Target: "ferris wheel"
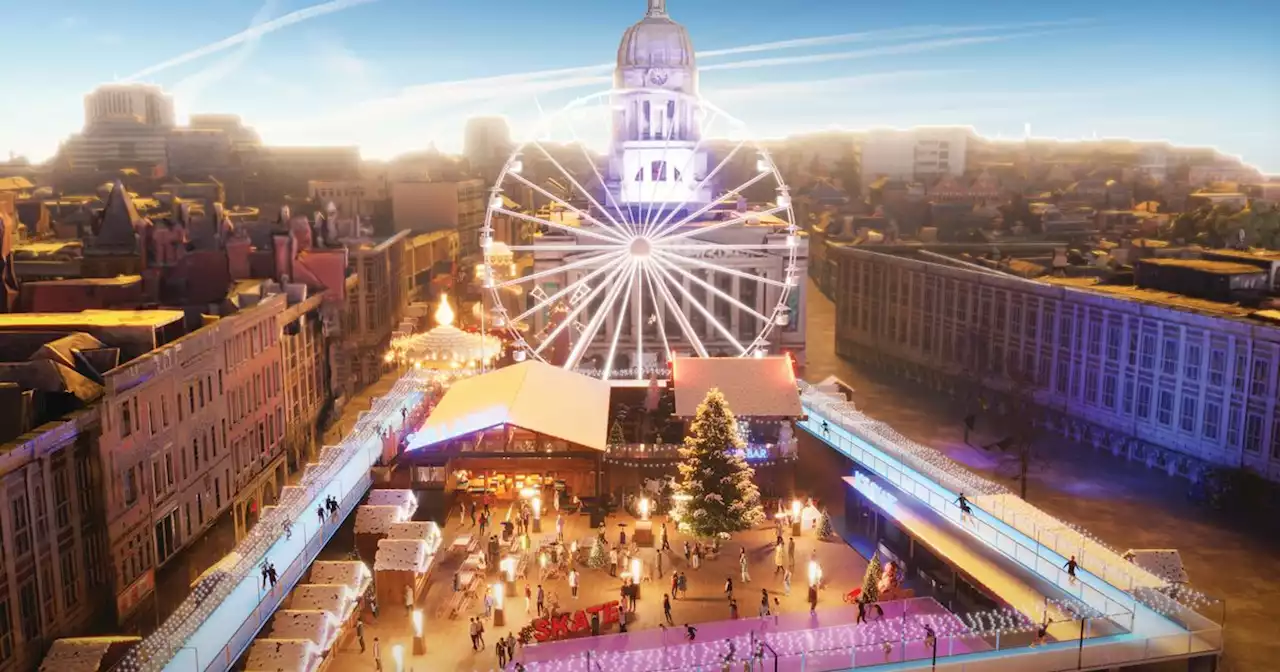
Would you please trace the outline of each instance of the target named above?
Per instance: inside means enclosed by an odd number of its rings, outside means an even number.
[[[741,122],[701,98],[672,91],[615,89],[578,99],[542,121],[535,136],[511,153],[491,190],[480,241],[485,260],[479,269],[492,324],[510,331],[514,359],[532,358],[603,378],[643,378],[677,355],[746,357],[767,355],[774,332],[790,324],[803,269],[797,268],[797,249],[804,245],[795,224],[789,191],[766,149],[752,139]],[[610,150],[602,158],[587,148],[590,141],[607,140]],[[522,227],[531,237],[512,233]]]

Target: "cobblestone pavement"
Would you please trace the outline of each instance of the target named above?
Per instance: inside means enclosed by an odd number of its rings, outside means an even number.
[[[669,590],[671,569],[687,572],[688,595],[672,602],[674,622],[678,625],[728,619],[729,609],[723,590],[726,579],[732,575],[741,618],[757,615],[762,588],[778,599],[782,613],[807,611],[805,580],[807,561],[815,551],[829,583],[820,593],[819,608],[841,604],[844,592],[861,583],[867,562],[845,543],[821,543],[811,536],[797,538],[796,569],[790,596],[783,594],[783,582],[775,573],[771,548],[774,537],[772,528],[740,533],[724,545],[718,559],[704,561],[699,570],[688,567],[681,550],[685,538],[670,526],[673,552],[665,563],[663,577],[642,583],[639,604],[628,625],[632,631],[657,628],[662,621],[662,591]],[[391,649],[397,645],[403,646],[406,671],[429,672],[440,670],[494,670],[498,665],[492,644],[498,636],[517,632],[536,616],[536,604],[528,604],[522,593],[527,583],[535,595],[539,584],[535,567],[525,581],[517,581],[518,597],[507,599],[504,626],[494,626],[491,617],[486,623],[486,648],[477,653],[464,643],[470,617],[483,615],[483,604],[471,603],[455,618],[449,618],[441,611],[453,595],[451,588],[452,576],[462,559],[461,554],[442,554],[431,576],[431,584],[417,604],[424,611],[427,655],[412,656],[412,628],[409,614],[402,605],[381,605],[377,620],[365,613],[366,652],[362,654],[358,644],[352,637],[338,645],[333,670],[374,670],[372,639],[378,637],[382,646],[384,669],[393,669]],[[620,579],[611,578],[606,569],[592,569],[579,565],[581,580],[578,599],[573,599],[564,577],[541,581],[548,601],[557,600],[565,612],[619,599]],[[578,539],[584,554],[593,535],[586,516],[566,517],[566,540]],[[446,545],[459,534],[474,532],[469,523],[461,524],[456,513],[448,519],[444,533]],[[742,584],[737,556],[743,544],[748,551],[750,583]],[[608,520],[609,540],[616,542],[618,522],[627,522],[630,535],[632,519],[614,516]],[[649,566],[654,558],[652,549],[642,549],[641,556]],[[554,533],[554,516],[544,521],[544,532]]]
[[[1280,582],[1273,576],[1280,563],[1280,541],[1236,521],[1199,509],[1186,501],[1187,482],[1056,436],[1041,437],[1028,481],[1028,500],[1049,513],[1083,527],[1115,548],[1178,548],[1194,587],[1227,602],[1226,643],[1222,670],[1229,672],[1257,672],[1280,669],[1280,638],[1275,636],[1280,618]],[[1013,471],[982,450],[963,443],[962,419],[969,411],[965,405],[921,387],[873,374],[834,355],[834,305],[811,284],[808,295],[808,334],[805,378],[814,382],[834,373],[853,388],[859,408],[913,439],[939,449],[978,472],[1017,487],[1008,477]],[[1004,437],[1001,426],[980,422],[975,444]]]

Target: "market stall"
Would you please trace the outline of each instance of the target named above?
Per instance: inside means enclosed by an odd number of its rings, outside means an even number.
[[[375,584],[379,603],[386,605],[394,604],[402,606],[407,587],[411,594],[415,603],[427,584],[430,570],[433,564],[434,556],[430,551],[427,540],[421,539],[388,539],[379,540],[374,566],[376,577]]]
[[[343,630],[343,624],[333,615],[323,610],[282,610],[275,613],[272,619],[270,629],[270,638],[277,640],[305,639],[314,643],[323,655],[327,655],[329,651],[340,638]]]
[[[352,592],[348,586],[337,584],[304,584],[296,587],[292,594],[289,608],[295,610],[319,610],[328,612],[344,622],[351,618],[356,609],[358,595]]]
[[[244,668],[245,672],[321,672],[326,666],[324,657],[320,649],[309,639],[256,639],[249,648]]]
[[[405,510],[402,506],[387,505],[379,506],[362,505],[357,507],[354,527],[355,539],[355,546],[360,558],[365,559],[372,558],[376,554],[378,541],[385,538],[393,524],[406,521]]]

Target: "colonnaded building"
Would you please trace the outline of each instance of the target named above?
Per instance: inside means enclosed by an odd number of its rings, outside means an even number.
[[[923,253],[832,246],[829,253],[836,259],[837,353],[847,358],[889,365],[926,384],[955,390],[958,381],[980,382],[984,387],[1033,396],[1054,430],[1171,473],[1198,479],[1207,466],[1246,467],[1274,481],[1280,480],[1280,384],[1280,312],[1243,306],[1221,279],[1234,278],[1232,285],[1274,284],[1279,258],[1223,252],[1232,259],[1157,259],[1137,261],[1138,286],[1101,283],[1092,278],[1023,278],[968,266],[943,264]],[[1144,279],[1144,265],[1176,273],[1183,289]]]

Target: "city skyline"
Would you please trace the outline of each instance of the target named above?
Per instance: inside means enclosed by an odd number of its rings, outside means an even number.
[[[1123,137],[1216,148],[1269,172],[1280,172],[1280,132],[1266,122],[1280,113],[1280,94],[1262,84],[1280,75],[1260,20],[1234,25],[1227,6],[1215,16],[1179,20],[1166,4],[1158,13],[1094,3],[1074,5],[1069,14],[991,3],[960,9],[927,1],[871,10],[817,1],[776,16],[771,3],[671,0],[670,15],[689,28],[698,52],[704,96],[744,121],[756,136],[772,138],[822,130],[925,125],[968,125],[987,137],[1021,138],[1028,125],[1033,136],[1078,139]],[[506,116],[517,138],[526,138],[540,118],[580,96],[607,89],[617,33],[643,15],[644,2],[629,0],[602,7],[579,0],[565,0],[553,9],[499,0],[484,15],[448,4],[416,5],[399,0],[335,0],[330,2],[234,1],[211,7],[179,8],[144,0],[126,18],[76,1],[13,14],[17,37],[0,49],[28,52],[53,34],[79,38],[46,59],[49,70],[18,72],[15,79],[42,92],[0,112],[0,128],[23,131],[0,134],[0,148],[41,162],[83,124],[82,96],[99,83],[140,80],[161,85],[174,96],[181,122],[190,113],[238,113],[272,145],[358,145],[367,158],[384,158],[433,145],[450,152],[461,150],[462,127],[469,116]],[[1194,96],[1211,79],[1219,94]],[[176,21],[201,30],[167,30]]]

